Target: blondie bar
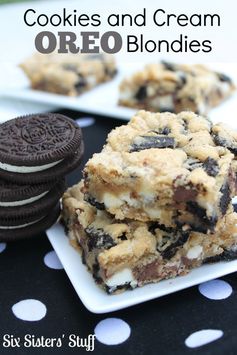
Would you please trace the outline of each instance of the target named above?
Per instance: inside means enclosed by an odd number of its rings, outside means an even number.
[[[87,163],[84,170],[84,187],[85,199],[92,205],[101,210],[105,210],[114,215],[116,219],[122,220],[128,218],[144,222],[155,221],[168,227],[176,228],[178,226],[187,224],[197,231],[206,232],[214,228],[218,220],[224,216],[228,210],[231,199],[235,195],[236,185],[236,166],[235,155],[237,151],[237,133],[231,131],[222,124],[213,124],[206,118],[197,115],[191,112],[183,112],[177,115],[170,113],[152,113],[144,111],[139,111],[128,124],[116,128],[108,135],[107,142],[101,153],[94,154]]]
[[[201,65],[181,65],[164,62],[158,64],[149,64],[141,71],[137,72],[130,77],[123,80],[120,86],[119,104],[134,108],[163,112],[167,111],[177,113],[183,110],[190,110],[200,114],[207,114],[211,108],[218,105],[229,96],[236,89],[230,77],[224,74],[213,71]]]
[[[34,89],[72,96],[76,96],[94,87],[100,83],[111,80],[115,75],[117,71],[115,63],[114,57],[110,55],[100,54],[59,54],[55,53],[51,54],[43,54],[37,53],[29,58],[24,62],[20,66],[28,77],[31,83],[31,87]]]
[[[145,284],[186,274],[192,269],[206,262],[211,262],[219,260],[229,260],[237,257],[237,214],[231,211],[219,220],[214,234],[205,234],[193,231],[185,227],[178,229],[168,228],[156,222],[141,222],[127,219],[123,221],[119,220],[104,210],[100,210],[84,201],[83,190],[83,184],[79,183],[67,191],[63,197],[63,222],[69,235],[72,245],[76,248],[81,250],[83,260],[96,280],[108,293],[112,293],[141,286]]]

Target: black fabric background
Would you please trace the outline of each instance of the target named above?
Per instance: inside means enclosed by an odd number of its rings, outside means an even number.
[[[95,341],[95,350],[92,354],[107,355],[115,354],[134,355],[205,354],[217,355],[228,354],[237,354],[237,293],[237,279],[235,273],[223,278],[234,288],[231,296],[225,300],[215,301],[207,299],[200,294],[196,286],[140,305],[112,313],[96,315],[89,312],[82,304],[71,284],[64,270],[54,270],[45,266],[43,259],[46,253],[53,250],[45,234],[32,239],[7,244],[6,250],[0,256],[0,354],[33,354],[90,354],[85,349],[79,348],[70,349],[66,344],[61,348],[37,348],[3,349],[2,344],[2,338],[4,334],[11,334],[22,337],[26,334],[32,334],[36,336],[57,337],[63,334],[68,335],[74,333],[82,337],[86,337],[93,332],[95,327],[100,320],[110,317],[118,317],[127,322],[131,328],[131,337],[121,345],[107,346]],[[83,128],[85,147],[84,163],[95,152],[99,152],[109,131],[116,126],[125,122],[97,116],[95,125]],[[28,322],[17,319],[11,311],[11,307],[20,300],[34,298],[43,302],[47,307],[47,316],[40,321]],[[192,332],[207,328],[219,329],[223,330],[225,336],[214,342],[196,349],[190,349],[185,346],[184,341]],[[78,182],[81,176],[81,168],[74,172],[67,179],[69,185]],[[89,116],[87,115],[64,110],[59,112],[74,118]]]

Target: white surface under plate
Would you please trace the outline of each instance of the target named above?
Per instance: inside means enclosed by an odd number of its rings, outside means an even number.
[[[117,295],[109,295],[98,286],[94,281],[92,276],[87,270],[86,266],[82,264],[81,257],[79,253],[71,246],[67,238],[61,225],[57,224],[47,231],[48,237],[60,260],[79,297],[87,309],[95,313],[104,313],[114,311],[125,308],[178,291],[221,276],[237,271],[237,260],[226,262],[220,262],[212,264],[206,264],[192,271],[187,276],[180,276],[174,279],[165,280],[155,284],[150,284],[133,290],[129,290]]]
[[[135,71],[145,66],[141,63],[128,63],[119,65],[119,74],[110,82],[104,83],[77,97],[72,97],[33,90],[29,86],[28,82],[22,73],[19,68],[8,66],[4,68],[4,72],[0,73],[5,76],[9,88],[0,88],[0,96],[15,98],[32,102],[42,103],[75,110],[125,120],[129,120],[137,110],[132,109],[120,106],[117,104],[119,95],[118,88],[119,84],[123,78],[130,75]],[[215,122],[222,121],[237,129],[237,93],[209,113],[209,117]],[[237,65],[228,63],[218,64],[220,63],[214,63],[208,66],[214,70],[226,73],[232,77],[235,82],[237,82]],[[9,78],[12,79],[9,87]]]

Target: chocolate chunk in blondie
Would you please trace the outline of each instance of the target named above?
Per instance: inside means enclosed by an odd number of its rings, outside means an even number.
[[[86,234],[89,236],[88,241],[88,250],[90,251],[94,249],[95,248],[99,249],[103,248],[104,249],[108,249],[116,245],[116,244],[110,235],[104,232],[101,228],[97,229],[96,229],[93,227],[87,227],[85,230]]]
[[[141,86],[138,90],[135,97],[140,101],[140,100],[144,100],[147,96],[147,91],[146,86]]]
[[[218,164],[216,160],[209,157],[204,161],[203,166],[203,168],[207,173],[210,177],[211,176],[215,177],[219,172],[219,168]]]
[[[90,194],[85,193],[84,196],[84,200],[88,202],[93,206],[97,208],[99,210],[104,210],[105,208],[105,207],[104,203],[100,203],[97,201],[95,201],[97,200],[89,195]]]
[[[159,135],[155,136],[140,136],[135,138],[131,146],[130,151],[131,152],[142,151],[140,150],[155,148],[174,148],[175,144],[175,141],[173,137],[157,136]]]

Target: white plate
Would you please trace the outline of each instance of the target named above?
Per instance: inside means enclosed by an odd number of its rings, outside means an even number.
[[[114,311],[128,307],[178,291],[221,276],[237,271],[237,260],[226,262],[221,262],[202,266],[192,271],[187,276],[180,276],[174,279],[162,281],[156,284],[152,284],[116,295],[107,295],[94,281],[92,275],[88,272],[86,267],[82,263],[80,254],[70,245],[68,240],[61,225],[57,224],[47,231],[48,237],[60,260],[74,288],[83,303],[88,310],[94,313],[104,313]]]
[[[12,79],[11,87],[0,90],[1,96],[15,98],[40,103],[55,105],[62,108],[66,108],[84,112],[87,112],[124,120],[129,120],[137,110],[123,107],[117,105],[118,97],[118,86],[122,79],[138,69],[142,68],[145,65],[141,63],[123,63],[119,65],[119,74],[110,82],[102,84],[87,92],[77,97],[70,97],[63,95],[54,94],[32,90],[29,86],[25,78],[18,68],[13,68],[9,67],[4,69],[4,74],[7,79],[11,77]],[[223,121],[228,124],[237,129],[237,93],[217,108],[213,109],[209,116],[215,122]],[[237,83],[237,65],[226,63],[220,64],[214,63],[209,65],[212,69],[224,72],[232,77]]]
[[[119,106],[117,105],[118,97],[118,87],[123,77],[128,75],[135,70],[137,70],[144,66],[138,63],[132,66],[130,64],[122,65],[119,69],[119,73],[112,81],[101,84],[87,92],[84,93],[77,97],[72,97],[39,91],[31,89],[28,82],[22,73],[19,68],[11,67],[9,66],[4,68],[4,77],[15,77],[15,81],[12,80],[8,88],[3,88],[0,92],[0,96],[15,98],[44,104],[57,105],[58,107],[72,109],[78,111],[87,112],[105,116],[109,116],[114,118],[126,120],[130,119],[137,110]]]

